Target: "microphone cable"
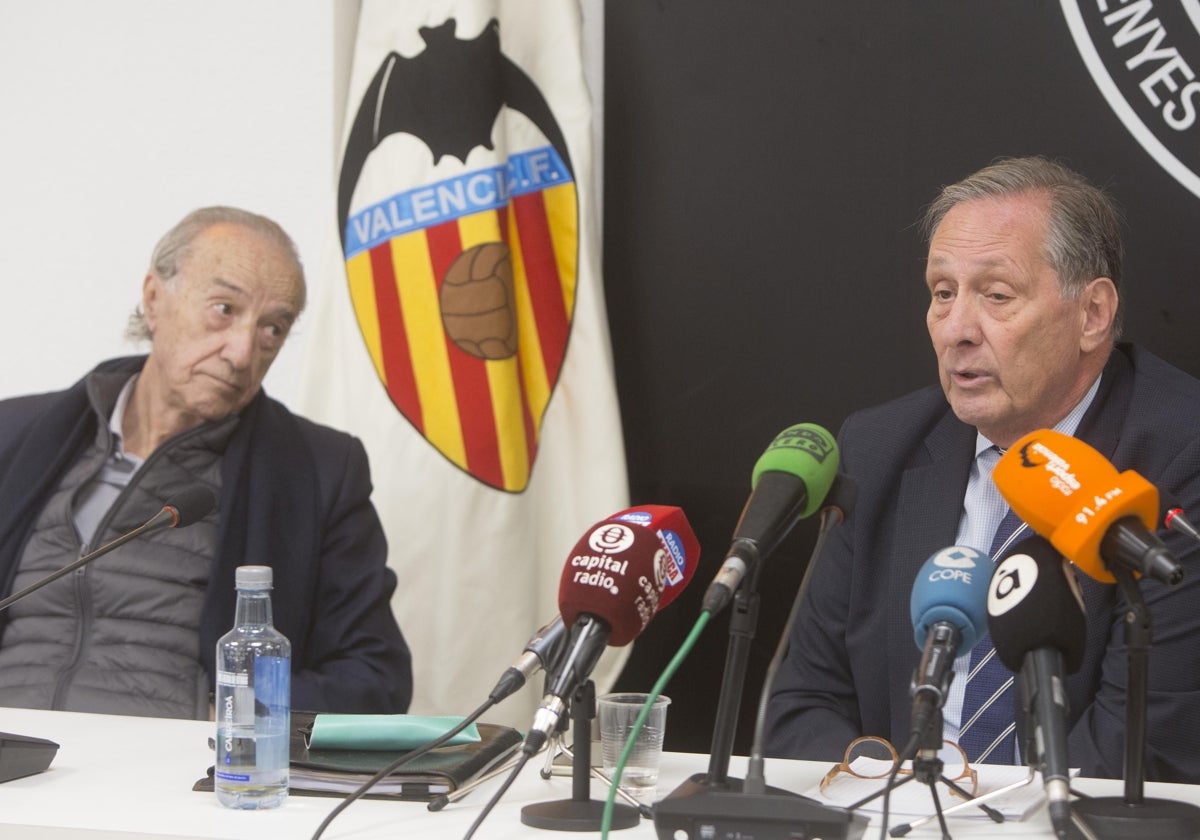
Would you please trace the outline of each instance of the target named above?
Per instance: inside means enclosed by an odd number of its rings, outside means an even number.
[[[463,840],[470,840],[484,820],[491,812],[511,786],[532,756],[522,750],[518,754],[517,762],[510,772],[463,836]]]
[[[624,768],[655,702],[686,657],[690,654],[703,630],[712,618],[712,612],[706,609],[701,612],[688,636],[655,683],[645,703],[631,728],[614,770],[602,813],[601,828],[601,839],[606,840],[610,829],[617,791]]]
[[[365,795],[379,782],[396,770],[439,747],[460,733],[474,722],[497,702],[490,697],[474,711],[445,733],[437,738],[400,756],[369,778],[337,805],[326,817],[312,835],[311,840],[318,840],[331,822],[351,804]]]
[[[899,753],[896,764],[888,778],[886,786],[884,790],[881,817],[881,840],[886,840],[889,834],[888,829],[890,810],[890,794],[897,785],[896,780],[899,775],[905,761],[914,759],[923,733],[918,732],[911,735],[909,741]]]

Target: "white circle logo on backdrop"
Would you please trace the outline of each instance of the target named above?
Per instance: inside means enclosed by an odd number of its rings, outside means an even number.
[[[1151,157],[1187,189],[1200,198],[1200,0],[1060,0],[1063,13],[1084,63],[1115,114]]]

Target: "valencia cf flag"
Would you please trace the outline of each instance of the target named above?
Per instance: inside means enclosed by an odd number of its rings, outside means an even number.
[[[498,672],[519,652],[530,633],[556,612],[555,585],[566,554],[584,527],[628,504],[624,460],[599,269],[590,98],[583,74],[580,8],[573,0],[542,3],[451,0],[395,3],[364,1],[354,55],[331,234],[338,256],[329,260],[329,294],[306,315],[313,349],[305,364],[304,413],[358,435],[369,449],[375,490],[373,497],[390,541],[390,561],[401,581],[393,606],[414,652],[416,713],[460,709],[464,697],[485,697]],[[536,696],[527,708],[505,710],[514,725],[527,726]]]

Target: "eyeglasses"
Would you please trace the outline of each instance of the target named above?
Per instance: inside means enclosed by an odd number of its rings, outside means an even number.
[[[858,779],[881,779],[889,777],[901,762],[894,746],[886,739],[876,736],[863,736],[852,741],[846,749],[843,760],[830,769],[820,783],[820,793],[825,794],[827,787],[843,772]],[[943,776],[974,795],[978,786],[978,772],[970,766],[965,752],[956,742],[944,742],[944,746],[953,748],[952,756],[948,760],[944,753],[939,755],[943,762]],[[899,767],[900,775],[911,775],[914,771],[909,767]],[[952,794],[959,794],[951,788]]]

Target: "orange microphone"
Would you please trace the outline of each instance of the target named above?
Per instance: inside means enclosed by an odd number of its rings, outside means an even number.
[[[1116,582],[1111,569],[1115,565],[1173,586],[1181,581],[1184,573],[1178,561],[1154,533],[1159,507],[1158,489],[1134,471],[1119,472],[1105,457],[1082,440],[1045,428],[1022,437],[1001,456],[993,472],[993,481],[1010,506],[1036,532],[1047,538],[1054,547],[1089,576],[1104,583]]]

